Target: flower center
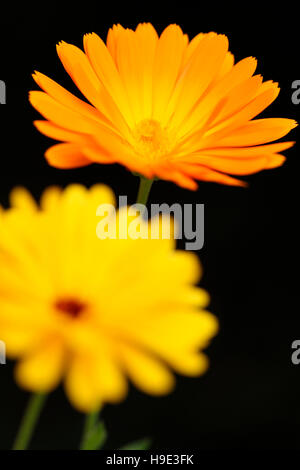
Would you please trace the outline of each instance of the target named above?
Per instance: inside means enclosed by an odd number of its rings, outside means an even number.
[[[152,159],[156,159],[168,153],[171,146],[171,142],[167,130],[161,127],[160,123],[154,120],[150,119],[145,119],[138,124],[133,132],[135,149],[138,153],[147,158]]]
[[[66,315],[72,318],[78,318],[83,312],[85,308],[85,305],[79,301],[75,299],[60,299],[62,300],[58,300],[55,304],[55,308]]]

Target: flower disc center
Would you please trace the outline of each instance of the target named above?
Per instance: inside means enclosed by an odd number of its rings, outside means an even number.
[[[55,304],[55,308],[60,312],[72,318],[78,318],[83,312],[85,308],[85,305],[81,302],[75,299],[60,299],[62,300],[58,300]]]
[[[152,159],[156,159],[168,153],[170,146],[170,141],[168,133],[166,129],[162,128],[159,122],[151,119],[145,119],[138,124],[135,129],[133,133],[135,142],[134,142],[136,151],[143,156]]]

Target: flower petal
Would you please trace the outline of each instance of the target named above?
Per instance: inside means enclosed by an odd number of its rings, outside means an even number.
[[[44,117],[62,128],[81,133],[92,134],[97,128],[95,122],[79,114],[56,101],[49,95],[40,91],[32,91],[29,96],[30,102],[35,109],[41,113]]]
[[[86,55],[78,48],[70,44],[63,42],[57,45],[57,52],[64,67],[67,72],[71,77],[74,82],[86,98],[102,113],[106,116],[106,117],[116,129],[125,134],[128,134],[128,127],[120,111],[111,97],[97,76],[90,63]]]
[[[57,341],[49,341],[48,344],[44,344],[36,351],[27,356],[19,362],[16,368],[16,379],[21,386],[27,389],[41,392],[45,392],[53,389],[58,385],[64,371],[65,363],[65,354],[61,343]]]
[[[108,122],[104,115],[98,110],[89,104],[78,98],[74,95],[45,75],[37,71],[33,74],[33,78],[43,91],[50,95],[54,99],[65,106],[82,115],[90,119],[102,122],[108,123]]]
[[[181,67],[184,50],[186,45],[184,36],[180,27],[176,25],[169,25],[163,32],[160,37],[157,45],[154,63],[153,76],[153,119],[163,121],[164,112],[170,99],[172,93]]]
[[[94,33],[84,35],[84,48],[87,56],[95,72],[111,97],[119,108],[127,123],[131,126],[133,125],[133,119],[132,114],[126,93],[118,71],[114,62],[106,46],[99,36]]]
[[[228,50],[228,40],[226,36],[210,33],[201,40],[192,57],[192,58],[179,78],[171,100],[170,101],[166,115],[166,119],[171,118],[170,122],[173,127],[180,126],[207,88],[219,70]],[[176,107],[176,113],[173,112]]]
[[[92,163],[89,159],[84,156],[82,152],[80,147],[76,144],[66,143],[58,144],[51,147],[45,152],[45,157],[49,163],[53,166],[57,168],[64,169],[76,168],[88,165]]]
[[[96,411],[100,408],[102,402],[102,398],[100,393],[92,378],[90,367],[91,365],[89,359],[82,357],[74,357],[66,373],[65,386],[67,395],[71,402],[76,408],[85,413]]]
[[[268,118],[266,119],[257,119],[249,122],[239,128],[235,129],[234,133],[222,138],[217,142],[218,146],[225,147],[239,147],[252,146],[270,142],[280,139],[287,134],[298,125],[297,122],[291,119],[277,118]]]
[[[161,361],[152,357],[148,354],[143,352],[138,349],[125,344],[120,344],[118,348],[120,353],[120,360],[127,373],[132,381],[138,388],[147,393],[154,395],[169,394],[175,385],[175,380],[173,375]]]

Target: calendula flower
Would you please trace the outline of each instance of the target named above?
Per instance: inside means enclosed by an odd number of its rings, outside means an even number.
[[[215,317],[203,309],[209,300],[204,290],[194,286],[201,274],[196,255],[174,250],[174,240],[117,238],[100,239],[96,234],[97,221],[96,210],[99,204],[114,204],[114,196],[107,186],[97,185],[88,190],[79,185],[71,185],[65,191],[55,188],[47,189],[41,198],[40,209],[24,189],[15,190],[11,196],[11,208],[0,213],[0,339],[6,343],[8,357],[17,358],[16,381],[26,389],[38,392],[48,392],[63,381],[69,398],[78,409],[85,411],[96,409],[104,402],[114,402],[125,398],[128,378],[143,391],[153,395],[169,393],[174,384],[172,369],[179,373],[193,376],[203,373],[207,366],[207,358],[201,351],[216,332],[217,324]],[[141,228],[148,230],[148,224],[144,221]]]
[[[177,24],[168,26],[159,37],[151,24],[139,24],[135,31],[116,25],[108,32],[106,45],[95,33],[84,35],[84,52],[73,45],[62,42],[58,44],[57,51],[64,68],[90,104],[76,97],[43,74],[36,72],[33,78],[44,91],[33,91],[30,95],[31,104],[47,119],[35,122],[36,127],[47,136],[62,142],[50,148],[45,155],[50,164],[59,168],[73,168],[95,163],[119,163],[149,179],[156,177],[174,182],[183,187],[197,189],[196,179],[232,185],[243,185],[244,183],[228,175],[244,175],[279,166],[285,161],[280,152],[292,146],[293,142],[269,143],[286,135],[296,124],[294,120],[278,118],[252,120],[274,101],[279,92],[278,84],[271,81],[263,82],[261,75],[254,75],[257,60],[250,56],[234,64],[234,56],[228,50],[227,36],[214,33],[199,34],[190,41]]]

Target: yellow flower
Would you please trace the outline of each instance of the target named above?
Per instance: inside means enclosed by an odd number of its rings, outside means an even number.
[[[252,120],[275,100],[279,92],[278,84],[271,81],[263,82],[261,75],[254,75],[257,60],[250,56],[234,64],[234,57],[228,50],[228,40],[226,36],[214,33],[200,34],[190,41],[177,24],[168,26],[159,37],[151,24],[139,24],[135,31],[116,25],[109,31],[106,45],[95,33],[84,35],[84,52],[72,45],[62,42],[57,46],[58,55],[65,69],[81,92],[91,104],[77,98],[45,75],[35,72],[34,79],[44,92],[34,90],[30,94],[30,102],[47,120],[35,122],[36,127],[47,136],[62,142],[48,149],[45,155],[50,164],[59,168],[73,168],[95,163],[118,163],[149,178],[156,177],[172,181],[181,186],[191,189],[198,188],[195,179],[233,185],[246,184],[228,175],[244,175],[279,166],[286,160],[280,152],[292,146],[292,141],[263,145],[285,136],[296,124],[294,120],[279,118]]]
[[[72,185],[63,191],[57,188],[50,188],[43,194],[39,208],[26,190],[16,189],[11,196],[11,208],[0,213],[0,339],[5,341],[9,357],[18,359],[16,378],[20,385],[32,391],[50,391],[64,379],[66,392],[73,405],[84,412],[95,409],[103,403],[119,401],[126,396],[128,379],[145,392],[156,395],[170,392],[175,383],[171,369],[179,373],[193,376],[203,373],[207,366],[207,358],[201,351],[217,331],[217,322],[214,316],[203,310],[208,301],[207,292],[193,285],[198,281],[200,273],[197,257],[191,253],[176,251],[172,240],[155,239],[99,239],[96,234],[97,221],[96,210],[99,204],[114,204],[114,196],[107,186],[97,185],[88,190],[79,185]]]

